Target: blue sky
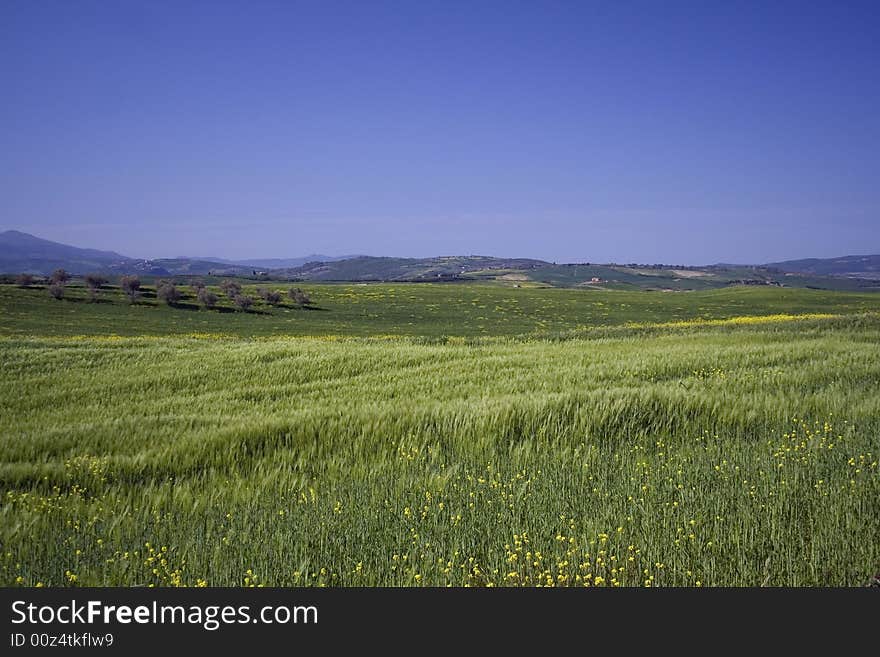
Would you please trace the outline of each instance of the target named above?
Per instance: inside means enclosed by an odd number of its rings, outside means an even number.
[[[413,256],[469,254],[534,257],[552,260],[684,263],[752,262],[880,251],[880,3],[740,2],[170,2],[1,0],[0,13],[0,229],[14,228],[80,246],[112,249],[133,256],[284,257],[311,253]]]

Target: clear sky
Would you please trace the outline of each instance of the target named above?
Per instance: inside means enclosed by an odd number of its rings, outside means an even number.
[[[79,246],[112,249],[131,256],[285,257],[314,253],[413,256],[468,254],[534,257],[552,260],[683,263],[748,262],[880,252],[880,2],[635,2],[469,1],[353,2],[0,0],[0,229],[16,229]]]

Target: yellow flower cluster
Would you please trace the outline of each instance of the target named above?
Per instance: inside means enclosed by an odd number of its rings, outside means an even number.
[[[826,313],[805,313],[796,315],[782,313],[778,314],[737,316],[728,318],[702,318],[654,323],[645,323],[631,322],[624,325],[629,328],[684,328],[714,326],[730,326],[753,325],[810,320],[832,319],[841,317],[841,315]]]
[[[793,418],[793,427],[787,432],[783,433],[778,440],[768,442],[773,458],[778,461],[777,467],[782,468],[785,463],[793,463],[806,464],[820,452],[833,450],[844,442],[844,434],[836,432],[828,421],[821,421],[817,420],[812,423],[802,419]]]

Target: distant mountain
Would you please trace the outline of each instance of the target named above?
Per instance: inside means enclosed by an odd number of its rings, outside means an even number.
[[[13,273],[25,272],[36,274],[47,274],[60,267],[76,274],[108,269],[115,266],[121,267],[135,261],[115,252],[75,247],[43,239],[19,231],[9,230],[0,233],[0,272]]]
[[[250,276],[253,272],[295,268],[309,262],[324,262],[341,260],[345,257],[314,255],[296,258],[258,259],[236,261],[218,258],[201,258],[185,257],[148,260],[132,258],[114,252],[80,248],[44,239],[16,230],[0,231],[0,273],[26,273],[46,275],[60,268],[77,275],[94,272],[119,275],[124,274],[138,274],[154,276],[187,275]]]
[[[175,260],[187,260],[206,261],[246,268],[257,269],[265,271],[275,269],[288,269],[298,267],[310,262],[330,262],[360,257],[356,255],[336,256],[329,256],[317,254],[313,254],[304,257],[233,260],[213,257],[195,257],[181,256]]]
[[[557,264],[531,259],[478,256],[458,256],[427,258],[362,257],[333,262],[312,262],[293,269],[272,270],[268,274],[273,278],[309,281],[411,282],[491,280],[514,287],[543,286],[589,289],[617,289],[675,291],[714,289],[735,286],[802,287],[841,290],[880,290],[880,281],[809,274],[786,273],[780,269],[765,266],[721,265],[699,267],[674,265],[640,264],[599,264],[591,263]]]
[[[233,261],[234,264],[266,270],[295,268],[310,262],[334,262],[359,257],[355,255],[345,256],[329,256],[316,254],[295,258],[280,258],[258,259]]]
[[[236,261],[218,258],[179,257],[148,260],[130,258],[113,252],[79,248],[43,239],[18,231],[0,232],[0,274],[32,273],[45,275],[60,267],[78,275],[94,272],[116,275],[135,273],[150,276],[190,276],[239,277],[293,281],[428,282],[489,280],[512,287],[543,286],[589,289],[621,289],[669,291],[699,290],[735,286],[767,286],[849,290],[880,290],[880,255],[848,256],[839,258],[794,260],[764,265],[740,265],[722,264],[699,267],[681,265],[594,263],[557,264],[529,258],[507,258],[476,255],[408,258],[360,256],[338,257],[315,255],[296,258],[249,259]]]
[[[218,261],[187,258],[164,258],[144,261],[144,265],[153,271],[145,271],[154,275],[186,275],[203,276],[208,275],[231,276],[243,276],[252,274],[252,268]]]
[[[856,255],[834,258],[820,259],[816,258],[786,261],[768,264],[767,267],[775,268],[785,272],[802,273],[824,276],[839,276],[853,278],[880,279],[880,255]]]
[[[361,256],[348,259],[329,262],[312,262],[290,269],[274,270],[271,274],[292,279],[334,281],[422,281],[453,280],[463,278],[473,278],[482,272],[493,276],[516,271],[526,271],[549,265],[544,261],[520,258],[501,258],[486,256],[449,256],[429,258],[401,258]]]

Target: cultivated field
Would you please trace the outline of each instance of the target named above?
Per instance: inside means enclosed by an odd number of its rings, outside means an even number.
[[[103,303],[88,303],[76,287],[58,302],[41,290],[0,286],[0,584],[9,585],[688,585],[865,585],[880,568],[880,295],[760,288],[674,293],[513,288],[487,284],[307,285],[315,309],[257,304],[253,313],[199,310],[192,298],[171,309],[149,298],[129,307],[117,289],[102,291]]]

